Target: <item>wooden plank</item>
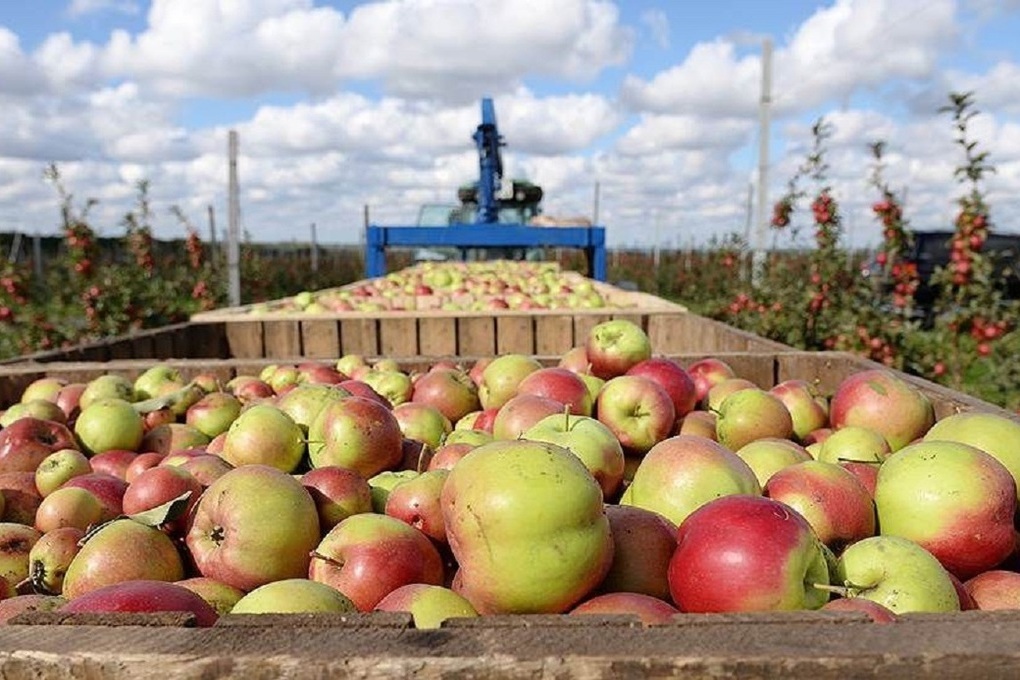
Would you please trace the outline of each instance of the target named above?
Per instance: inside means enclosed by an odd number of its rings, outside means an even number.
[[[353,318],[340,320],[340,356],[347,354],[358,354],[366,356],[374,356],[379,354],[380,349],[379,345],[378,324],[376,318]]]
[[[496,316],[496,354],[500,355],[513,353],[531,355],[536,354],[535,326],[532,317],[528,315],[516,315],[512,316]]]
[[[476,316],[472,317],[465,317],[457,319],[457,356],[476,357],[484,357],[493,356],[496,352],[496,339],[495,316]]]
[[[430,357],[457,356],[457,323],[455,318],[447,315],[442,317],[434,316],[423,316],[418,319],[418,335],[419,347],[421,355]]]
[[[561,355],[574,347],[577,343],[574,336],[574,327],[573,318],[568,315],[539,315],[534,318],[535,330],[535,350],[537,355]]]
[[[226,333],[230,356],[238,358],[256,358],[265,356],[263,324],[259,321],[245,321],[226,324]]]
[[[417,320],[413,318],[381,318],[379,322],[379,332],[380,354],[385,357],[407,357],[419,355],[418,334]]]
[[[265,357],[295,357],[302,356],[302,351],[300,321],[263,321],[263,328]]]
[[[573,314],[574,330],[573,334],[577,345],[585,342],[591,329],[600,323],[610,320],[613,316],[608,312],[603,311],[598,313],[584,314]]]
[[[299,323],[302,340],[303,355],[312,358],[338,358],[340,349],[339,323],[334,319],[316,319],[303,320]]]
[[[231,356],[231,350],[227,335],[227,325],[223,323],[190,323],[185,326],[175,354],[176,358],[227,358]]]

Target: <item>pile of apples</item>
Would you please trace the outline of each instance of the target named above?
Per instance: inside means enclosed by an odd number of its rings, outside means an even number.
[[[301,292],[292,297],[273,303],[259,303],[248,308],[247,313],[257,315],[272,312],[298,312],[308,314],[421,310],[476,311],[507,309],[531,310],[540,309],[588,309],[605,307],[610,305],[591,280],[575,272],[561,270],[558,263],[496,260],[476,262],[426,262],[377,278],[338,288]]]
[[[1016,519],[1020,466],[1020,423],[992,412],[963,412],[935,421],[931,401],[911,384],[885,369],[862,370],[845,378],[832,395],[821,395],[803,379],[762,387],[741,377],[719,356],[687,364],[654,354],[646,332],[627,320],[612,320],[593,327],[585,342],[549,365],[516,353],[466,362],[434,361],[423,371],[405,371],[392,360],[345,355],[334,362],[279,363],[221,384],[209,374],[185,379],[170,364],[156,364],[132,380],[112,372],[81,384],[40,377],[0,417],[0,596],[0,621],[32,608],[80,612],[189,611],[202,626],[225,614],[406,611],[420,628],[436,627],[449,618],[497,614],[631,614],[650,626],[682,613],[839,609],[865,611],[876,621],[894,621],[903,613],[1020,607]]]

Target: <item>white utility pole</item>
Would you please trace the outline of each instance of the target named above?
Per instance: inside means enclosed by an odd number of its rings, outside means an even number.
[[[773,43],[770,38],[764,38],[762,46],[762,73],[759,115],[759,137],[758,196],[753,258],[753,280],[757,282],[760,278],[766,257],[766,245],[769,219],[768,186],[770,138],[770,120]]]
[[[228,241],[227,256],[228,278],[228,298],[230,306],[239,306],[241,298],[240,289],[239,250],[240,214],[238,176],[237,165],[239,142],[238,133],[234,130],[230,130],[228,137],[229,171],[228,190]]]

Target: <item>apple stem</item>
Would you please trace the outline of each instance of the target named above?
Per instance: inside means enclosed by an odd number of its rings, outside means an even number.
[[[868,460],[849,458],[843,457],[841,456],[836,459],[840,462],[846,462],[863,464],[876,465],[876,466],[881,464],[881,461],[873,460]]]
[[[857,597],[862,593],[864,589],[847,581],[843,586],[833,584],[813,583],[812,586],[817,589],[837,594],[842,597],[847,598]]]
[[[310,557],[314,559],[319,559],[324,561],[328,564],[337,568],[341,568],[345,565],[343,561],[332,558],[317,551],[314,550],[310,552]]]
[[[563,413],[564,415],[564,430],[569,431],[570,427],[570,405],[564,405]]]

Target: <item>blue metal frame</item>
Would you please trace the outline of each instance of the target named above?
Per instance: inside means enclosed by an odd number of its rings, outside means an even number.
[[[599,281],[606,281],[605,228],[597,226],[587,227],[535,227],[518,224],[457,224],[443,227],[389,226],[370,225],[366,230],[366,274],[370,279],[387,274],[386,247],[445,247],[468,248],[508,247],[555,247],[584,249],[588,260],[589,276]]]

